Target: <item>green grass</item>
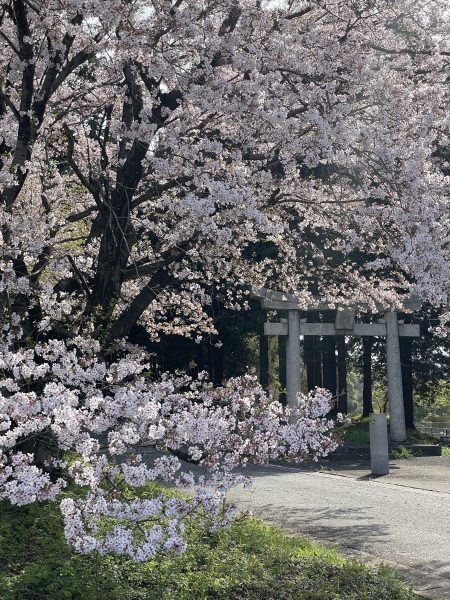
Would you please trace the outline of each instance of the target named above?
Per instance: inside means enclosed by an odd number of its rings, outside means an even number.
[[[352,422],[352,424],[345,429],[344,440],[347,442],[359,444],[369,444],[370,440],[369,429],[369,418],[362,418]],[[437,439],[415,430],[408,430],[406,443],[415,444],[432,444],[439,443]]]
[[[411,600],[415,597],[388,567],[370,569],[358,562],[344,559],[339,553],[308,541],[291,537],[274,527],[253,519],[245,518],[229,529],[212,535],[206,535],[194,522],[188,528],[189,550],[182,556],[162,557],[141,565],[116,557],[85,556],[74,553],[65,543],[59,510],[55,504],[43,503],[22,507],[13,507],[3,502],[0,506],[0,600],[9,600],[284,600]]]
[[[413,456],[417,456],[417,452],[414,452],[410,449],[403,446],[400,446],[399,448],[393,449],[389,452],[389,455],[390,459],[396,460],[403,459],[409,459],[415,457]]]
[[[344,435],[345,442],[360,444],[369,444],[370,440],[369,431],[369,419],[359,419],[346,428]],[[420,450],[408,448],[404,446],[400,446],[399,448],[393,449],[389,452],[390,459],[396,460],[403,459],[409,459],[418,456],[422,456]],[[438,443],[438,440],[414,430],[408,430],[407,435],[406,444],[433,444]],[[443,447],[442,456],[446,455]]]
[[[450,446],[442,446],[442,456],[449,457],[450,457]]]
[[[369,444],[369,420],[365,418],[354,422],[346,428],[344,436],[344,440],[347,442],[361,444]]]

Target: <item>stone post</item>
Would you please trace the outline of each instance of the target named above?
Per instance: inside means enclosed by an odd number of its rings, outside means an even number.
[[[288,312],[288,332],[286,348],[286,373],[287,403],[288,406],[295,406],[297,402],[297,395],[301,392],[300,361],[300,332],[299,311],[291,308]]]
[[[406,440],[406,431],[404,407],[403,397],[402,376],[400,354],[398,322],[396,312],[385,312],[386,334],[386,351],[388,392],[390,419],[390,433],[392,441],[400,442]]]
[[[389,450],[388,445],[387,422],[386,415],[381,413],[379,414],[371,414],[369,421],[370,441],[371,471],[373,475],[385,475],[389,473]]]

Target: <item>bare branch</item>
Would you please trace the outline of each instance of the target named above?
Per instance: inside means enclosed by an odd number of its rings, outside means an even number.
[[[312,11],[313,10],[313,6],[309,6],[304,9],[283,16],[284,19],[288,20],[292,20],[298,18],[299,18]]]
[[[72,257],[70,255],[66,255],[70,263],[72,268],[76,275],[79,280],[82,287],[85,292],[87,297],[90,298],[91,293],[89,287],[86,282],[82,273],[81,273]]]
[[[18,56],[20,56],[20,51],[10,39],[2,29],[0,29],[0,34],[3,38],[8,44],[16,54]]]
[[[103,204],[101,198],[101,192],[99,182],[86,177],[76,162],[73,157],[75,142],[73,132],[65,124],[64,131],[68,140],[68,146],[66,158],[69,164],[76,175],[85,188],[91,193],[99,209],[103,209]]]

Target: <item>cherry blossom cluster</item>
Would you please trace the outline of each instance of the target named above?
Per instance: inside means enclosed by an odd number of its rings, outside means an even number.
[[[161,333],[197,335],[214,330],[206,309],[213,296],[233,307],[242,306],[249,288],[282,287],[309,302],[312,284],[329,300],[398,306],[402,295],[413,292],[436,305],[448,305],[449,255],[448,167],[445,149],[448,144],[448,89],[444,78],[448,67],[448,9],[444,0],[363,1],[352,5],[343,0],[276,2],[221,0],[217,2],[151,2],[147,0],[68,1],[64,0],[19,0],[16,9],[4,9],[1,66],[5,88],[0,120],[3,154],[0,173],[6,210],[1,216],[6,243],[16,246],[28,270],[38,281],[48,267],[78,288],[79,300],[106,310],[113,304],[111,338],[127,334],[137,319],[155,340]],[[259,245],[269,244],[275,250],[255,260]],[[118,255],[111,251],[114,241],[123,238]]]
[[[56,498],[70,480],[89,491],[81,500],[66,498],[61,502],[67,540],[79,551],[126,554],[137,560],[148,560],[158,551],[184,550],[183,523],[186,518],[200,518],[208,530],[228,525],[235,510],[224,505],[225,494],[230,487],[247,480],[233,470],[250,462],[260,464],[284,457],[297,461],[324,456],[338,446],[332,431],[335,423],[325,417],[331,406],[331,396],[323,389],[299,398],[298,407],[290,410],[271,400],[251,376],[229,380],[223,387],[215,388],[203,377],[193,381],[185,375],[165,376],[160,382],[148,381],[146,355],[138,348],[122,343],[116,348],[117,358],[108,362],[100,361],[98,342],[77,338],[69,343],[53,340],[37,344],[33,349],[14,351],[3,348],[0,354],[0,443],[2,462],[0,497],[18,505]],[[148,499],[131,495],[126,490],[143,488],[153,481],[170,482],[182,489],[195,491],[192,499],[167,498],[163,495]],[[50,455],[41,459],[37,451],[40,437],[52,441],[58,449],[58,459]],[[181,469],[180,452],[196,464],[197,474]],[[99,534],[101,523],[112,523],[106,534]],[[50,477],[56,468],[60,476]]]

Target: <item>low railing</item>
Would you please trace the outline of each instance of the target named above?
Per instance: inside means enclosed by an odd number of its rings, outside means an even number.
[[[438,438],[450,439],[450,422],[441,422],[423,421],[416,424],[416,428],[422,433]]]

